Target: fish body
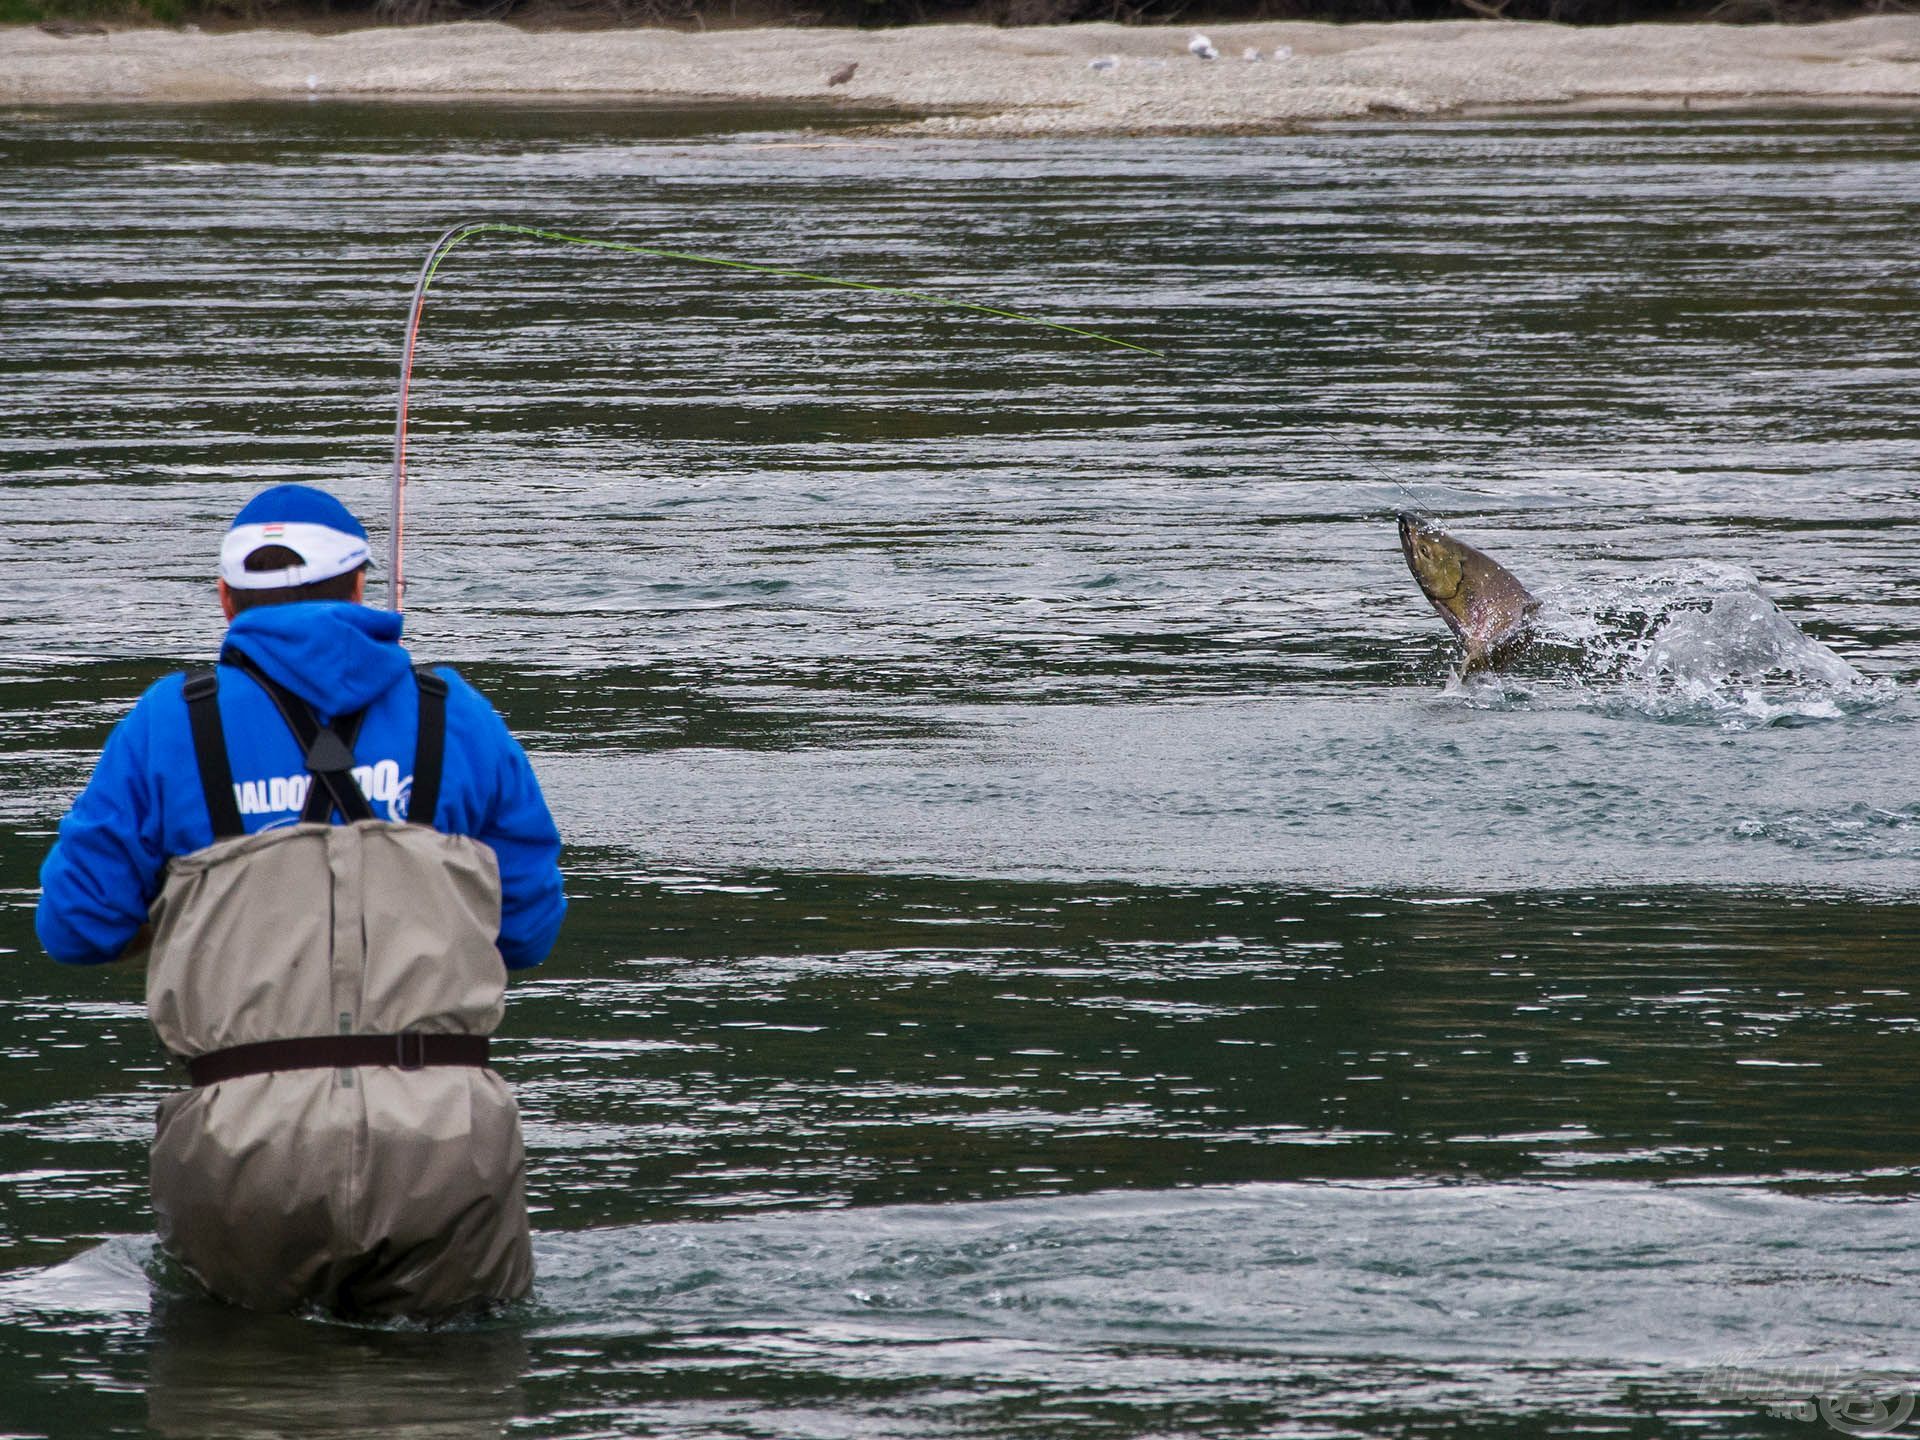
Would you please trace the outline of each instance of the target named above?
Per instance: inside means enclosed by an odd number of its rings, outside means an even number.
[[[1410,570],[1424,595],[1465,646],[1464,673],[1498,668],[1526,649],[1531,639],[1531,621],[1540,604],[1510,572],[1482,552],[1412,514],[1403,512],[1398,517],[1401,544]]]

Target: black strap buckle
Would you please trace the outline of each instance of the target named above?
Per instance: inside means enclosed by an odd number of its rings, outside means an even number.
[[[423,1032],[408,1030],[395,1034],[396,1066],[403,1071],[418,1070],[425,1065],[425,1038]]]
[[[311,781],[301,816],[303,823],[326,823],[336,808],[347,823],[374,818],[372,809],[351,773],[354,746],[366,709],[334,718],[331,724],[322,728],[310,704],[269,676],[251,656],[229,642],[222,650],[220,662],[237,668],[254,680],[273,703],[305,753]]]

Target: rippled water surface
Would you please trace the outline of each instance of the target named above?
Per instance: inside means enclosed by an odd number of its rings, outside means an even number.
[[[0,1428],[21,1435],[1329,1436],[1805,1435],[1892,1421],[1920,1378],[1914,1259],[1920,844],[1920,618],[1914,599],[1920,369],[1920,123],[1897,114],[1587,117],[1346,128],[1267,138],[958,143],[875,137],[844,112],[311,106],[0,113],[0,1051]],[[542,1278],[531,1303],[485,1326],[426,1333],[240,1317],[203,1301],[153,1253],[143,1165],[154,1101],[176,1083],[146,1026],[137,972],[56,970],[32,940],[35,866],[110,725],[152,679],[214,650],[217,533],[263,481],[325,483],[379,525],[402,311],[431,236],[462,218],[510,219],[933,291],[1105,331],[1165,351],[1160,359],[882,296],[489,237],[457,250],[436,281],[415,378],[407,627],[417,653],[461,664],[526,739],[568,840],[573,914],[554,958],[515,986],[499,1062],[523,1097]],[[1542,599],[1548,651],[1504,676],[1453,679],[1457,647],[1406,574],[1393,512],[1420,507],[1504,562]]]

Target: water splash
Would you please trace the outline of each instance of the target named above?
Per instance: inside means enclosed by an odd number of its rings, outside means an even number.
[[[1865,677],[1849,663],[1795,626],[1767,596],[1754,587],[1714,593],[1705,609],[1677,609],[1665,618],[1642,659],[1642,671],[1651,677],[1667,675],[1682,683],[1716,687],[1779,676],[1806,683],[1844,689],[1865,684]]]
[[[1563,587],[1543,593],[1544,610],[1535,623],[1541,641],[1521,672],[1451,680],[1445,693],[1477,709],[1524,709],[1564,706],[1570,692],[1576,706],[1670,722],[1715,724],[1731,730],[1835,720],[1888,703],[1898,690],[1892,682],[1870,678],[1824,643],[1805,632],[1761,589],[1754,575],[1736,567],[1700,562],[1686,568],[1614,587]]]

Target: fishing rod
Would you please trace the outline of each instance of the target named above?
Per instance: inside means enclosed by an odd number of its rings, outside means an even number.
[[[1098,332],[1018,312],[913,290],[734,259],[662,249],[543,228],[500,222],[469,222],[449,227],[434,243],[421,267],[410,309],[400,367],[390,508],[388,608],[397,612],[403,609],[405,589],[403,566],[405,506],[405,476],[410,382],[425,301],[437,269],[455,247],[475,235],[504,234],[642,256],[658,260],[709,266],[832,287],[852,289],[1034,324],[1138,353],[1164,358],[1162,351]]]

